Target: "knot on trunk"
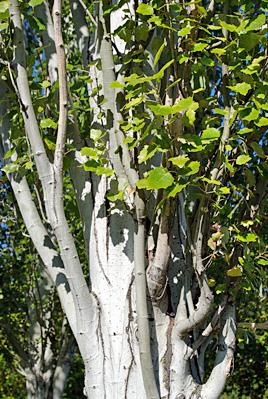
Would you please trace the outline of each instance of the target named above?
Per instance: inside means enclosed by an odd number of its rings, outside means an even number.
[[[148,287],[151,299],[156,301],[162,298],[167,285],[167,280],[166,271],[165,271],[159,267],[155,266],[157,265],[152,264],[148,269],[147,273]]]

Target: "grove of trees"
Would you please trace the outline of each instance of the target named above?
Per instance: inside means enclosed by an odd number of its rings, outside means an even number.
[[[268,250],[267,241],[268,51],[268,0],[210,0],[95,1],[73,0],[0,0],[0,114],[1,196],[0,271],[1,283],[0,338],[5,357],[0,357],[0,364],[7,364],[9,358],[25,379],[28,399],[62,398],[69,374],[72,382],[76,379],[71,363],[80,356],[84,371],[83,395],[91,399],[218,399],[224,390],[227,379],[236,369],[234,358],[236,344],[245,344],[245,331],[267,330],[267,280]],[[252,378],[252,399],[267,395],[265,385]],[[244,392],[235,377],[233,397],[243,397]],[[237,358],[253,361],[254,355],[242,350]],[[255,347],[265,351],[266,332]],[[257,356],[262,366],[267,352]],[[241,368],[241,382],[248,371]],[[262,379],[268,377],[263,365]],[[69,385],[70,395],[77,396]]]

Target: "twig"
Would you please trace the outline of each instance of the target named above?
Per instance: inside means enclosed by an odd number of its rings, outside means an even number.
[[[65,54],[62,33],[61,19],[62,15],[61,6],[61,0],[55,0],[54,3],[53,9],[55,37],[55,41],[57,57],[58,65],[59,91],[59,111],[58,132],[57,136],[55,153],[54,164],[55,171],[58,176],[62,174],[63,166],[63,158],[65,146],[68,112],[68,101],[67,82],[66,71]],[[60,176],[60,181],[62,178]],[[59,184],[59,180],[57,183]]]
[[[238,322],[238,327],[244,329],[249,329],[253,331],[258,330],[256,329],[264,330],[268,330],[268,322],[259,323],[251,322],[240,322],[239,324]]]
[[[97,27],[97,23],[93,16],[90,12],[87,7],[83,1],[84,0],[78,0],[81,5],[84,9],[86,13],[89,17],[91,21],[94,25],[96,27]]]

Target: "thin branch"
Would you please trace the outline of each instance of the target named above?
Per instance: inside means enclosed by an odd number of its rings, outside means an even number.
[[[49,79],[52,86],[56,82],[58,78],[57,65],[57,58],[54,39],[54,27],[50,11],[49,5],[47,0],[38,6],[34,8],[34,12],[36,16],[42,20],[46,27],[46,29],[42,30],[40,34],[41,34],[42,41],[44,46],[44,50],[46,59],[46,63],[48,71]]]
[[[248,329],[254,331],[258,330],[256,329],[263,330],[268,330],[268,322],[259,323],[251,322],[241,322],[239,323],[238,324],[238,328],[244,329]]]
[[[65,53],[62,32],[61,20],[62,16],[61,4],[61,0],[55,0],[53,7],[53,17],[55,36],[55,41],[57,57],[58,72],[59,88],[59,111],[58,130],[56,144],[54,164],[55,173],[61,181],[57,181],[57,184],[60,184],[60,187],[57,187],[57,195],[62,195],[62,182],[63,160],[65,145],[68,114],[68,100],[67,81],[66,70]]]
[[[85,11],[86,13],[89,17],[94,26],[97,27],[97,23],[93,16],[90,12],[87,7],[83,1],[84,0],[78,0],[81,5]]]
[[[145,390],[148,398],[153,399],[159,399],[159,395],[155,380],[150,347],[150,336],[147,303],[147,289],[146,284],[145,261],[145,213],[144,215],[145,208],[144,203],[136,193],[135,199],[135,203],[137,222],[137,230],[134,236],[134,261],[135,275],[136,297],[137,314],[138,334],[139,348],[142,374]]]
[[[51,175],[51,168],[40,133],[36,117],[32,103],[28,79],[26,67],[26,51],[24,41],[23,29],[19,5],[17,0],[10,0],[10,14],[14,29],[14,61],[13,63],[16,69],[16,81],[17,93],[19,93],[19,100],[26,130],[30,141],[39,176],[42,182],[44,191],[45,186],[44,181],[47,181]]]
[[[224,108],[225,112],[224,119],[223,133],[220,140],[219,150],[217,156],[214,168],[211,173],[211,179],[214,180],[218,178],[221,172],[220,168],[222,161],[222,156],[224,149],[225,145],[229,139],[230,133],[230,117],[231,113],[230,98],[228,91],[229,77],[229,71],[227,63],[223,61],[222,66],[222,88],[224,103]],[[228,14],[229,6],[229,1],[227,0],[224,3],[224,11],[223,9],[224,16],[224,20],[226,20],[226,15]],[[229,34],[227,29],[223,28],[222,30],[224,38],[225,38],[227,42]]]
[[[131,166],[131,159],[127,145],[123,141],[123,136],[118,121],[122,118],[116,108],[116,98],[119,91],[110,87],[112,82],[116,80],[115,71],[115,67],[113,57],[111,39],[111,34],[108,29],[109,25],[108,16],[104,16],[103,11],[103,6],[106,1],[101,1],[99,7],[99,21],[100,49],[100,53],[103,77],[103,87],[104,95],[107,101],[106,105],[107,113],[107,122],[109,129],[110,158],[116,173],[121,180],[129,185],[129,186],[134,187],[137,180],[139,179],[138,174]],[[119,146],[122,148],[122,159],[120,159],[119,154],[115,153]]]

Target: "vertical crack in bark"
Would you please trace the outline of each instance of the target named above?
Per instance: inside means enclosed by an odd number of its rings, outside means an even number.
[[[104,266],[101,260],[99,250],[98,240],[98,236],[96,223],[96,219],[94,216],[94,222],[93,220],[94,226],[94,235],[96,246],[96,253],[99,265],[103,275],[105,279],[110,286],[112,285],[110,280],[106,274],[104,268]]]
[[[91,290],[93,297],[94,295],[97,305],[97,313],[98,321],[97,328],[96,332],[100,342],[103,354],[103,361],[102,365],[103,369],[103,383],[104,395],[104,399],[106,399],[107,395],[106,394],[106,388],[105,384],[106,380],[105,363],[107,358],[105,351],[104,339],[103,336],[101,324],[101,305],[98,297],[96,293],[92,291]]]

